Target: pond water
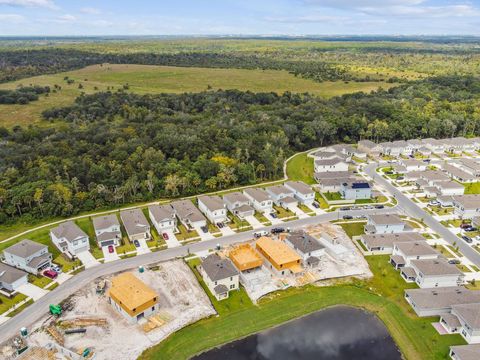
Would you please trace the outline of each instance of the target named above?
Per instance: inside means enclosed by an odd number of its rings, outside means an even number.
[[[323,310],[280,326],[225,345],[194,357],[195,360],[289,360],[293,359],[306,360],[401,360],[401,355],[383,323],[372,314],[361,310],[344,306],[340,306]]]

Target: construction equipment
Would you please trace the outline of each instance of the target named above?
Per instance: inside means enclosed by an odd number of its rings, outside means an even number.
[[[62,314],[62,307],[60,305],[56,305],[50,304],[49,306],[50,314],[51,314],[58,317],[59,316]]]
[[[82,356],[85,358],[89,356],[91,352],[92,351],[88,348],[85,348],[82,353]]]
[[[99,294],[103,294],[105,291],[106,285],[106,281],[103,279],[98,282],[97,281],[96,288],[96,293]]]

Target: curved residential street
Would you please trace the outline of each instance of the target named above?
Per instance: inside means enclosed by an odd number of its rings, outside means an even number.
[[[140,266],[144,266],[185,256],[189,254],[204,251],[213,248],[218,244],[224,246],[252,239],[254,232],[260,230],[269,230],[276,226],[272,225],[264,228],[244,232],[179,247],[171,248],[134,257],[101,264],[97,266],[84,270],[42,297],[15,316],[0,326],[0,343],[2,343],[19,332],[20,328],[29,326],[48,312],[49,304],[56,304],[67,298],[86,285],[94,281],[96,278],[113,274]],[[336,211],[287,222],[281,225],[285,227],[298,227],[310,225],[336,220],[340,218],[344,215],[350,215],[354,216],[378,213],[388,213],[394,211],[395,208],[385,208],[380,210],[362,210]]]
[[[364,169],[365,173],[371,177],[377,185],[384,187],[386,191],[396,198],[399,208],[412,217],[420,219],[423,219],[424,223],[439,235],[446,241],[452,245],[455,243],[463,254],[468,259],[477,266],[480,266],[480,253],[471,248],[470,246],[440,223],[434,217],[423,210],[414,202],[384,178],[376,172],[376,168],[380,167],[378,163],[368,164]]]

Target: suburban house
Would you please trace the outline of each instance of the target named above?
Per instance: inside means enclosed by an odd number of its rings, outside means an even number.
[[[159,309],[158,301],[159,297],[157,293],[130,272],[126,272],[114,277],[111,281],[111,286],[108,292],[108,299],[113,308],[125,317],[129,323],[133,324],[156,313]]]
[[[442,167],[443,171],[449,176],[453,179],[458,181],[462,183],[468,183],[477,182],[478,178],[470,173],[465,171],[464,170],[452,165],[446,164],[445,163]]]
[[[175,232],[177,224],[175,212],[173,208],[169,205],[152,205],[148,207],[149,215],[151,221],[154,226],[159,234],[165,233],[167,231]]]
[[[450,346],[450,351],[449,355],[452,360],[476,360],[480,358],[480,344],[474,344],[470,345]]]
[[[48,250],[48,246],[26,239],[25,239],[9,247],[4,250],[4,262],[9,265],[33,274],[39,274],[41,271],[50,267],[52,262],[52,256]]]
[[[467,289],[467,288],[459,286],[453,287],[443,287],[419,289],[411,289],[405,290],[405,298],[417,314],[419,317],[440,316],[451,312],[453,305],[460,304],[480,303],[480,291]]]
[[[438,195],[437,200],[443,208],[444,207],[453,207],[453,200],[454,200],[453,196],[439,196]]]
[[[368,234],[378,234],[399,233],[405,231],[406,225],[404,221],[396,214],[378,214],[374,215],[369,215],[367,223],[365,226],[365,232]]]
[[[437,259],[441,254],[433,248],[425,241],[409,241],[407,242],[395,242],[393,250],[392,255],[390,259],[391,264],[397,269],[404,267],[408,267],[411,265],[411,261],[414,260]]]
[[[418,139],[409,139],[411,140],[407,140],[407,144],[409,148],[411,148],[413,153],[417,152],[423,145],[422,141]]]
[[[420,178],[426,181],[429,186],[434,186],[443,181],[449,181],[451,180],[449,176],[442,172],[437,170],[427,170],[423,172],[420,172]]]
[[[472,219],[480,215],[480,194],[468,194],[470,195],[453,196],[454,215],[462,219]]]
[[[275,241],[269,237],[260,237],[256,243],[256,249],[266,260],[268,262],[269,268],[272,272],[278,275],[293,274],[299,274],[303,273],[303,269],[301,265],[301,257],[290,247],[282,241]]]
[[[272,200],[266,191],[260,188],[248,188],[243,191],[243,194],[248,198],[255,209],[260,212],[271,212],[273,207],[273,202]]]
[[[319,188],[321,192],[339,192],[343,183],[348,182],[355,179],[354,173],[349,171],[344,171],[340,172],[329,172],[315,173],[314,176],[315,180],[319,183]]]
[[[298,200],[294,196],[294,192],[285,186],[283,185],[276,185],[278,186],[273,186],[266,188],[266,190],[270,197],[273,201],[275,205],[283,207],[287,209],[292,206],[298,206]]]
[[[480,177],[480,162],[477,160],[471,159],[465,158],[467,159],[459,159],[458,162],[452,164],[462,169],[466,172],[467,172],[476,177]]]
[[[61,252],[68,254],[75,255],[81,252],[88,251],[90,247],[88,235],[77,225],[72,221],[67,221],[54,228],[50,229],[50,236],[52,241],[57,247]]]
[[[96,217],[92,219],[94,229],[97,242],[100,248],[102,247],[111,245],[116,246],[120,246],[120,241],[122,237],[120,225],[116,214],[107,215]]]
[[[151,240],[150,224],[146,218],[142,210],[138,209],[131,209],[129,210],[122,210],[120,213],[120,217],[130,241],[145,239],[146,240]]]
[[[223,196],[223,200],[227,208],[233,215],[238,216],[241,220],[249,216],[253,216],[256,210],[250,205],[250,201],[243,193],[239,192],[233,192]]]
[[[295,198],[302,204],[312,204],[315,200],[315,191],[308,185],[301,181],[287,181],[284,185],[286,188],[292,191]]]
[[[400,162],[401,166],[402,165],[406,168],[407,172],[414,171],[425,171],[427,167],[426,163],[415,159],[402,159]]]
[[[314,163],[314,171],[317,172],[322,172],[343,171],[348,171],[349,166],[347,162],[341,159],[335,158],[331,159],[321,160],[315,160]]]
[[[231,260],[235,266],[240,272],[249,271],[259,268],[263,265],[263,260],[262,258],[251,245],[247,243],[248,244],[243,244],[237,245],[234,249],[229,252],[228,256]]]
[[[457,318],[460,324],[458,331],[465,339],[469,344],[476,344],[480,343],[480,303],[475,304],[463,304],[453,305],[452,308],[451,314]]]
[[[430,157],[432,154],[433,153],[431,149],[425,146],[421,146],[416,152],[422,156],[426,157]]]
[[[223,201],[219,196],[215,195],[213,196],[205,195],[198,197],[198,205],[200,210],[208,219],[208,220],[214,224],[226,222],[228,219],[226,206]]]
[[[463,195],[465,191],[465,187],[457,182],[453,181],[444,181],[446,182],[441,182],[436,185],[436,187],[440,193],[441,195],[446,196]]]
[[[360,235],[360,241],[365,247],[369,251],[374,252],[378,254],[393,254],[394,243],[399,242],[407,242],[422,241],[426,239],[419,233],[415,232],[400,232],[402,233],[397,233],[389,234],[391,233],[381,234],[364,234]]]
[[[171,203],[176,215],[182,224],[188,229],[192,229],[196,227],[202,227],[207,225],[207,221],[204,215],[195,207],[191,201],[187,200],[179,200]]]
[[[316,239],[303,231],[295,231],[288,234],[285,240],[285,243],[297,252],[301,256],[304,266],[308,266],[312,267],[318,265],[321,257],[325,254],[325,247]]]
[[[347,200],[370,199],[372,195],[372,188],[369,182],[365,181],[357,180],[353,180],[342,183],[341,187],[339,191],[343,199]]]
[[[381,153],[381,149],[379,145],[369,140],[360,140],[357,145],[358,150],[362,151],[368,154],[373,156],[377,156]]]
[[[10,294],[16,291],[20,287],[28,283],[28,273],[0,262],[0,293],[4,295],[9,296],[14,294]]]
[[[438,259],[410,260],[410,267],[402,267],[401,274],[407,282],[412,282],[412,277],[410,276],[412,269],[415,274],[414,280],[420,288],[449,287],[460,285],[463,281],[464,274],[453,264],[449,264],[447,260],[443,258],[436,258]]]
[[[423,144],[426,148],[430,149],[432,153],[439,154],[444,152],[445,150],[445,144],[440,140],[435,139],[431,138],[426,138],[421,140]]]
[[[230,260],[226,258],[222,258],[216,254],[211,254],[202,260],[198,269],[208,288],[218,301],[228,298],[230,291],[239,289],[239,273]]]

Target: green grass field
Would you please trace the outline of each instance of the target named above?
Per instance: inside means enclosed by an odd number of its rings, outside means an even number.
[[[325,287],[308,286],[293,288],[267,296],[256,306],[249,301],[243,300],[242,292],[234,293],[231,299],[213,303],[217,308],[219,315],[205,319],[184,328],[157,345],[147,350],[141,355],[139,359],[186,359],[202,351],[238,339],[324,308],[340,304],[349,305],[365,309],[377,315],[387,327],[406,359],[425,360],[446,360],[449,345],[466,344],[459,334],[440,336],[431,325],[435,318],[418,318],[404,299],[404,289],[415,287],[415,284],[406,284],[388,263],[388,256],[372,256],[367,259],[371,269],[375,276],[371,281],[357,281]]]
[[[319,96],[328,97],[361,91],[369,92],[380,87],[387,88],[396,85],[381,82],[347,83],[341,81],[320,83],[294,76],[285,71],[232,69],[193,68],[140,65],[115,65],[107,64],[90,66],[79,70],[51,75],[38,76],[0,85],[0,89],[13,89],[20,85],[40,85],[47,86],[59,85],[63,88],[56,93],[52,93],[26,105],[0,105],[0,126],[11,127],[18,124],[23,125],[41,120],[42,111],[49,108],[70,105],[81,92],[90,93],[111,89],[119,89],[128,83],[130,91],[142,94],[149,93],[175,93],[204,91],[210,87],[214,89],[228,89],[249,90],[255,92],[274,92],[281,93],[288,91],[299,93],[309,92]],[[75,82],[69,85],[64,79],[66,75]],[[84,89],[78,89],[80,83]]]
[[[314,166],[313,165],[313,158],[308,157],[306,153],[301,153],[294,156],[287,164],[287,175],[290,180],[297,181],[302,181],[308,184],[314,184],[316,183],[313,177]]]
[[[465,194],[480,194],[480,182],[476,182],[474,183],[466,183],[462,184],[465,186]]]

